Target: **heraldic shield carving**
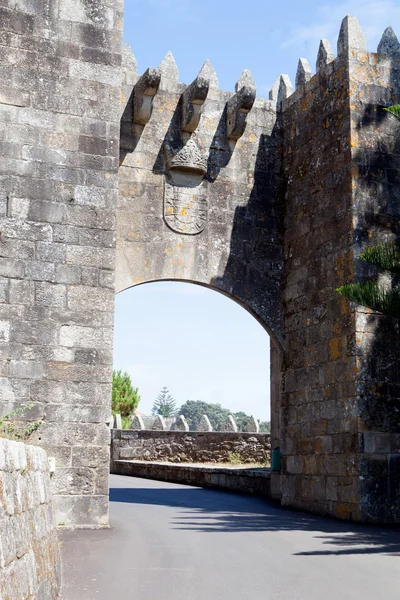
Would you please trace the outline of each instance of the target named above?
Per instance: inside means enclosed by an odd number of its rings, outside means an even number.
[[[189,235],[194,235],[200,233],[204,230],[208,217],[207,190],[207,182],[203,179],[207,169],[206,160],[192,137],[187,143],[171,160],[169,172],[169,177],[165,179],[164,188],[164,219],[168,226],[176,232]]]
[[[204,230],[207,220],[207,202],[206,189],[203,182],[198,186],[191,187],[174,185],[165,180],[164,197],[164,217],[166,222],[171,229],[177,232],[187,234],[197,234]]]

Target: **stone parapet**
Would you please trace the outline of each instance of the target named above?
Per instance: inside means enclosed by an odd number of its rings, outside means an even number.
[[[183,484],[226,490],[269,498],[271,497],[271,483],[270,470],[262,468],[257,469],[214,467],[203,465],[181,464],[175,464],[163,462],[157,462],[118,460],[113,463],[113,473],[115,474],[131,476]]]
[[[228,432],[200,432],[178,431],[119,430],[111,430],[111,472],[113,472],[113,463],[118,460],[167,461],[174,463],[228,463],[232,461],[246,463],[269,463],[271,458],[270,449],[270,434],[263,434]]]
[[[61,577],[61,557],[53,511],[49,467],[47,455],[43,449],[33,446],[0,438],[0,598],[14,600],[56,600],[59,596]]]

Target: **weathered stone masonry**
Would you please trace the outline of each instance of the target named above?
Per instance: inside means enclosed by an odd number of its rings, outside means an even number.
[[[368,275],[367,268],[356,257],[364,246],[385,239],[397,239],[399,231],[399,125],[382,108],[399,101],[399,45],[391,29],[385,32],[377,54],[366,52],[365,38],[356,20],[350,17],[343,21],[338,43],[338,56],[335,60],[327,44],[321,44],[318,73],[283,104],[283,172],[285,184],[285,272],[284,277],[285,351],[282,405],[283,453],[282,502],[288,505],[357,520],[398,521],[400,508],[399,431],[399,401],[397,366],[399,353],[398,324],[395,320],[375,315],[340,298],[333,290],[344,282]]]
[[[55,485],[57,520],[80,526],[101,526],[107,523],[109,433],[106,422],[109,415],[115,270],[117,292],[144,282],[169,279],[191,281],[221,291],[249,310],[271,334],[273,345],[272,445],[282,444],[282,503],[355,520],[399,521],[400,449],[397,324],[350,305],[336,294],[334,288],[353,277],[369,276],[356,257],[365,243],[398,236],[399,194],[399,124],[381,108],[399,100],[399,45],[391,31],[386,31],[377,54],[366,53],[362,31],[353,17],[343,20],[336,59],[326,42],[321,45],[314,78],[306,61],[300,61],[294,95],[287,76],[280,76],[267,101],[257,98],[250,72],[241,74],[234,93],[219,91],[215,73],[208,61],[191,85],[180,84],[172,55],[140,76],[130,49],[121,50],[122,0],[9,0],[0,7],[0,147],[1,238],[0,243],[0,398],[3,413],[24,402],[35,404],[28,418],[45,418],[36,438],[56,459]]]
[[[0,439],[0,598],[15,600],[54,600],[59,597],[61,577],[61,556],[55,521],[53,514],[48,457],[43,449],[18,442]]]
[[[108,522],[108,455],[109,433],[106,422],[109,412],[113,333],[115,235],[121,82],[122,0],[11,0],[0,3],[0,199],[1,221],[0,259],[1,289],[0,320],[0,400],[3,413],[24,402],[35,404],[28,417],[45,419],[36,438],[56,459],[57,471],[54,477],[57,520],[78,525],[100,525]]]

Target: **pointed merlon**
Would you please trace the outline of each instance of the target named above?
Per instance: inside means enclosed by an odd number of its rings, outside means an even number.
[[[233,416],[229,414],[225,422],[221,427],[220,431],[231,432],[237,432],[238,430],[236,422]]]
[[[116,429],[122,429],[122,419],[120,414],[116,414],[114,418],[113,428]]]
[[[243,135],[246,125],[247,116],[254,104],[256,96],[256,89],[254,85],[249,85],[245,84],[228,100],[227,104],[226,115],[227,137],[232,140],[238,140]]]
[[[209,85],[210,89],[218,89],[219,83],[218,78],[212,65],[212,64],[208,58],[203,65],[200,71],[198,76],[204,79],[209,81]]]
[[[289,97],[293,92],[293,87],[290,79],[287,74],[281,74],[277,79],[274,84],[269,94],[269,99],[276,102],[278,110],[281,107],[282,101]]]
[[[156,431],[157,430],[163,430],[165,431],[167,429],[165,420],[161,415],[157,415],[154,420],[152,425],[151,429]]]
[[[367,47],[366,39],[363,31],[356,18],[352,16],[346,16],[342,22],[337,45],[338,56],[349,56],[352,51],[360,51],[358,52],[366,51]]]
[[[177,87],[179,83],[179,72],[174,58],[171,52],[169,51],[161,62],[159,67],[161,74],[161,85],[160,89],[174,91]]]
[[[134,415],[131,425],[130,429],[135,430],[144,430],[145,428],[143,420],[141,416],[139,415]]]
[[[246,426],[246,432],[253,433],[259,433],[259,422],[252,416],[251,416]]]
[[[318,72],[322,69],[328,64],[334,60],[334,56],[332,48],[329,41],[326,39],[322,39],[320,42],[317,58],[316,65],[316,71]]]
[[[137,71],[137,62],[129,44],[125,44],[122,51],[122,79],[123,83],[130,85],[134,85],[138,78]]]
[[[137,72],[137,62],[135,57],[129,44],[127,43],[126,43],[123,48],[122,53],[122,66],[124,70],[131,71],[135,73]]]
[[[251,73],[249,69],[246,68],[241,75],[238,80],[235,86],[235,91],[237,92],[243,87],[247,87],[256,89],[256,87],[255,82]]]
[[[213,431],[213,429],[210,421],[207,415],[203,415],[200,420],[199,424],[198,425],[198,431]]]
[[[155,96],[159,88],[161,77],[161,73],[159,69],[149,68],[140,78],[134,87],[133,96],[133,122],[137,124],[146,125],[150,118],[152,113],[154,96]]]
[[[185,415],[179,415],[176,421],[175,425],[175,429],[179,431],[189,431],[189,426],[184,416]]]
[[[300,57],[299,61],[296,75],[296,79],[295,83],[297,88],[298,88],[304,85],[311,79],[312,75],[311,67],[306,59]]]
[[[400,56],[400,44],[398,39],[393,29],[389,25],[385,30],[379,43],[377,51],[381,56],[386,56],[390,57],[392,56],[396,57]]]
[[[196,129],[199,123],[203,105],[207,97],[210,85],[210,80],[199,74],[195,80],[186,89],[182,95],[181,129],[183,132],[193,133]]]

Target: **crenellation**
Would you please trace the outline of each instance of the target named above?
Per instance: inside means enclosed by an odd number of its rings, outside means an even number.
[[[378,45],[377,52],[380,56],[395,58],[400,57],[400,43],[393,29],[389,25],[385,30]]]
[[[160,63],[159,68],[161,72],[161,77],[160,90],[171,92],[178,92],[181,90],[182,86],[179,81],[179,73],[177,65],[171,51],[169,51]]]
[[[337,51],[338,57],[344,57],[351,58],[353,52],[363,52],[367,51],[367,44],[365,35],[356,18],[352,16],[346,16],[342,22],[337,44]]]
[[[306,59],[300,57],[296,74],[296,78],[295,85],[296,89],[304,85],[311,79],[312,75],[311,67]]]

